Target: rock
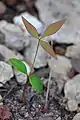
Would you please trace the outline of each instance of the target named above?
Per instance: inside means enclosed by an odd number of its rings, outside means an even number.
[[[30,61],[30,63],[33,63],[34,58],[37,46],[38,40],[32,37],[29,37],[29,39],[31,42],[29,47],[25,49],[24,53],[25,59],[28,59],[26,60]],[[34,66],[36,68],[38,68],[43,67],[47,65],[47,58],[48,54],[45,52],[41,46],[39,46],[39,48],[38,52]]]
[[[45,117],[40,117],[39,120],[53,120],[53,118],[52,117],[44,116]]]
[[[61,117],[59,117],[55,120],[61,120]]]
[[[64,87],[65,98],[67,98],[69,100],[76,100],[77,104],[79,104],[80,102],[80,74],[77,75],[73,78],[67,81]]]
[[[71,63],[73,68],[76,72],[80,73],[80,58],[73,58],[72,60],[71,58]]]
[[[27,76],[24,74],[20,72],[15,70],[14,72],[16,77],[17,82],[22,85],[26,83],[27,79]],[[26,66],[27,72],[28,76],[30,72],[30,66],[26,63],[24,62]]]
[[[4,44],[5,42],[5,36],[0,30],[0,44]]]
[[[13,72],[12,67],[8,64],[2,61],[0,61],[0,81],[2,84],[0,84],[1,87],[2,85],[3,84],[4,84],[8,81],[13,77]]]
[[[80,113],[78,113],[74,116],[73,120],[80,120]]]
[[[58,60],[54,59],[56,58],[51,58],[48,62],[50,68],[53,72],[52,75],[54,78],[55,74],[60,75],[67,76],[67,74],[70,70],[72,67],[70,60],[62,56],[58,56],[60,55],[57,56]]]
[[[75,45],[68,47],[66,52],[65,56],[73,58],[80,58],[80,44],[76,44],[78,45]]]
[[[5,25],[5,26],[1,28],[1,31],[4,33],[5,37],[5,44],[9,47],[13,49],[18,50],[18,51],[24,49],[25,46],[26,48],[29,44],[29,41],[27,36],[25,36],[23,32],[20,28],[19,26],[13,24],[7,23],[7,25]],[[1,21],[1,23],[2,23],[2,22]]]
[[[80,43],[80,27],[79,25],[80,17],[79,13],[80,15],[80,1],[78,0],[74,1],[70,0],[72,1],[66,0],[68,1],[64,0],[55,0],[57,1],[51,0],[38,0],[36,4],[38,9],[40,13],[40,16],[42,20],[45,24],[45,26],[47,26],[53,22],[55,22],[59,20],[67,18],[65,19],[67,19],[65,23],[61,29],[54,35],[51,37],[55,40],[59,42],[71,43],[75,43],[76,44]]]
[[[22,60],[23,58],[23,57],[20,53],[13,51],[5,46],[4,45],[0,45],[0,53],[3,57],[5,61],[8,61],[9,58],[13,58],[14,57]]]
[[[68,110],[72,112],[77,110],[78,106],[77,102],[75,101],[77,100],[68,100],[67,104]]]
[[[4,3],[2,2],[0,2],[0,14],[4,14],[6,10],[6,7]]]
[[[0,101],[2,100],[2,96],[0,94]],[[3,102],[0,102],[0,106],[1,105],[3,105]]]
[[[16,79],[19,84],[24,85],[26,83],[27,79],[26,75],[21,72],[17,71],[15,71],[15,75]]]
[[[28,35],[29,35],[22,21],[22,17],[21,19],[22,16],[28,20],[29,22],[35,26],[39,33],[42,33],[43,29],[43,24],[33,16],[26,12],[24,13],[21,14],[21,15],[14,17],[13,22],[14,20],[14,23],[20,26],[27,34]]]

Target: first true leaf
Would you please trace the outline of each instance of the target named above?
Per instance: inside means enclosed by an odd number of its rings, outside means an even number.
[[[15,58],[10,58],[9,61],[12,66],[17,70],[25,74],[27,74],[27,70],[25,65],[22,61]]]
[[[39,38],[37,30],[34,26],[23,17],[22,18],[23,22],[26,28],[30,35],[31,34],[33,37],[38,38]]]

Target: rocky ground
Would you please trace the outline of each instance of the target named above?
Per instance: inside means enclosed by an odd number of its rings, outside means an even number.
[[[80,1],[78,0],[42,0],[1,0],[0,3],[0,102],[0,119],[3,120],[9,119],[10,120],[80,120]],[[35,93],[37,92],[33,90],[30,85],[27,86],[26,91],[26,103],[25,105],[20,101],[23,90],[24,85],[26,81],[26,76],[23,74],[13,69],[11,65],[9,64],[8,59],[11,57],[15,57],[21,60],[25,60],[30,65],[33,61],[36,49],[37,41],[37,40],[30,36],[27,31],[26,31],[22,22],[21,16],[23,16],[32,23],[37,29],[40,35],[41,34],[47,26],[53,22],[58,21],[56,20],[66,19],[66,21],[62,28],[55,34],[45,39],[51,44],[52,44],[54,50],[57,55],[58,60],[56,60],[48,55],[40,46],[34,67],[34,73],[39,76],[41,77],[44,87],[44,92],[41,94]],[[46,109],[44,108],[47,88],[47,85],[50,73],[52,73],[51,75],[49,95],[48,102],[48,108]]]

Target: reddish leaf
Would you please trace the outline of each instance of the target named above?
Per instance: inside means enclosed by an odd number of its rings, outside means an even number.
[[[38,38],[39,38],[38,33],[35,27],[30,23],[23,17],[22,18],[23,22],[27,30],[33,37]]]
[[[54,34],[60,29],[63,24],[64,24],[65,20],[61,20],[55,23],[53,23],[50,25],[48,27],[45,31],[41,38]]]
[[[51,55],[51,56],[56,58],[57,60],[57,57],[54,51],[53,50],[52,46],[50,46],[48,42],[41,40],[40,39],[40,44],[45,51]]]
[[[3,120],[10,120],[10,119],[12,115],[8,107],[3,105],[1,106],[0,107],[0,119]]]

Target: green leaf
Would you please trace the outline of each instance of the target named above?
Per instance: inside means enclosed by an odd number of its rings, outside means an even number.
[[[17,70],[25,74],[27,74],[27,70],[25,65],[22,61],[15,58],[10,58],[9,61],[12,66]]]
[[[54,51],[53,50],[52,46],[51,45],[50,46],[48,42],[41,40],[40,39],[40,44],[45,51],[51,55],[51,56],[56,58],[57,60],[57,57]]]
[[[59,21],[55,23],[53,23],[50,25],[48,27],[43,34],[41,38],[54,34],[60,29],[63,24],[64,24],[65,20],[60,20],[62,21]]]
[[[39,93],[42,93],[43,91],[43,85],[41,80],[39,76],[34,75],[30,75],[29,78],[30,83],[32,86],[32,88],[37,89],[35,90]]]
[[[27,30],[33,37],[38,38],[39,38],[38,33],[35,27],[30,23],[23,17],[22,18],[23,22]]]

